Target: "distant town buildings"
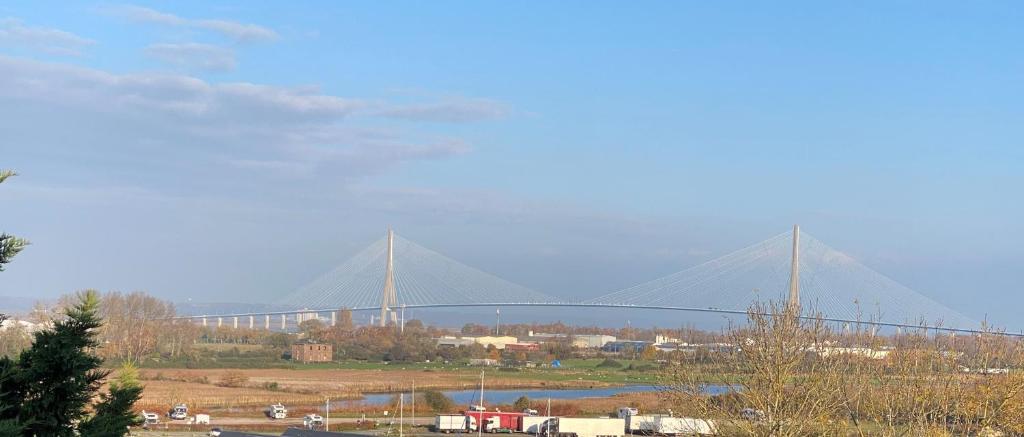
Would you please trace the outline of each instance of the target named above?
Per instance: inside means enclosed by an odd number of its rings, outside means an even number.
[[[453,348],[461,346],[469,346],[476,343],[472,337],[464,337],[444,336],[436,339],[437,345],[439,347],[451,347]]]
[[[437,345],[440,347],[449,347],[468,346],[474,343],[480,344],[486,347],[493,345],[497,350],[504,350],[508,345],[519,343],[519,338],[511,336],[489,336],[471,337],[467,336],[459,337],[444,336],[437,339]]]
[[[617,352],[627,352],[631,353],[633,352],[640,353],[648,346],[652,345],[652,342],[642,341],[631,341],[619,340],[606,343],[602,348],[603,351],[616,353]]]
[[[889,356],[892,350],[880,349],[882,350],[863,347],[813,347],[810,349],[822,357],[829,357],[847,355],[879,360],[884,359]]]
[[[592,349],[612,353],[640,353],[651,346],[660,351],[694,353],[700,350],[716,353],[734,351],[736,346],[725,343],[707,343],[695,344],[683,342],[679,339],[663,335],[655,335],[655,341],[621,340],[612,335],[598,334],[552,334],[529,331],[527,335],[519,338],[511,336],[444,336],[436,339],[437,347],[458,347],[479,344],[485,347],[492,346],[497,349],[513,352],[539,352],[543,344],[558,343],[568,344],[577,349]],[[841,353],[838,349],[833,348],[822,353]],[[850,350],[844,352],[860,354],[864,351]],[[480,362],[474,365],[492,365]]]

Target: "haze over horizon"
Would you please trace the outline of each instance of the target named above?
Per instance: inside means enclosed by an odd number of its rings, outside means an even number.
[[[928,8],[882,2],[725,5],[663,2],[625,9],[603,2],[426,5],[371,2],[213,5],[206,2],[16,2],[0,5],[0,164],[21,174],[0,186],[1,230],[33,241],[0,276],[0,295],[45,299],[82,289],[145,291],[176,302],[268,302],[300,287],[381,237],[388,225],[414,241],[479,269],[554,296],[592,297],[678,271],[784,232],[795,224],[860,262],[967,315],[1019,331],[1019,265],[1024,256],[1024,150],[1019,146],[1024,112],[1023,14],[1016,3],[929,2]]]

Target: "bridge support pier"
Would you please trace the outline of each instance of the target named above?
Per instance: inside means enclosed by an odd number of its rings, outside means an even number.
[[[286,316],[285,314],[281,314],[281,330],[284,331],[286,330],[287,324]]]
[[[203,327],[207,327],[208,325],[208,321],[206,317],[202,317],[204,318],[201,318],[201,322]]]
[[[239,317],[235,316],[233,318],[233,329],[238,329],[238,318]]]
[[[337,312],[335,311],[331,311],[330,316],[331,321],[329,325],[333,327],[336,326],[337,320]]]
[[[223,319],[222,317],[218,317],[217,320],[217,326],[218,328],[222,327],[223,323]]]
[[[265,315],[265,330],[269,331],[271,328],[270,315],[268,314],[269,315]]]
[[[254,323],[255,317],[254,315],[250,315],[249,318],[249,324],[248,328],[251,330],[254,329]]]

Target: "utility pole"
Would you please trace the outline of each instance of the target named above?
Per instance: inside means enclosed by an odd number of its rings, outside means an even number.
[[[324,418],[325,424],[325,431],[329,431],[330,403],[330,398],[328,397],[325,402],[325,414]]]
[[[399,429],[399,437],[403,437],[404,417],[404,393],[400,393],[400,403],[399,408],[400,412]]]
[[[484,394],[484,372],[482,369],[481,373],[480,392],[480,404],[481,410],[485,410],[483,394]],[[478,427],[478,437],[482,437],[482,430],[484,426],[483,421],[483,411],[479,411],[478,414],[477,429]]]
[[[495,334],[496,336],[500,336],[500,308],[496,308],[496,329]]]
[[[415,386],[415,382],[413,379],[412,384],[412,392],[411,396],[412,408],[412,427],[416,427],[416,409],[415,407],[416,405],[415,400],[416,402]]]

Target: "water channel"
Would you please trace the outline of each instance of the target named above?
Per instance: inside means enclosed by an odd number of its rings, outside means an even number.
[[[533,400],[570,400],[586,398],[600,398],[609,397],[622,393],[631,393],[660,391],[662,387],[650,385],[629,385],[625,386],[576,389],[507,389],[485,390],[484,395],[484,400],[487,405],[502,404],[511,404],[518,398],[524,395]],[[480,390],[450,390],[442,392],[460,406],[467,406],[471,404],[479,404]],[[372,405],[382,405],[390,403],[394,393],[377,393],[373,394],[366,394],[362,400],[348,401],[339,401]],[[720,394],[727,391],[727,387],[721,386],[709,386],[704,389],[710,394]],[[405,401],[409,403],[409,393],[404,393]]]

